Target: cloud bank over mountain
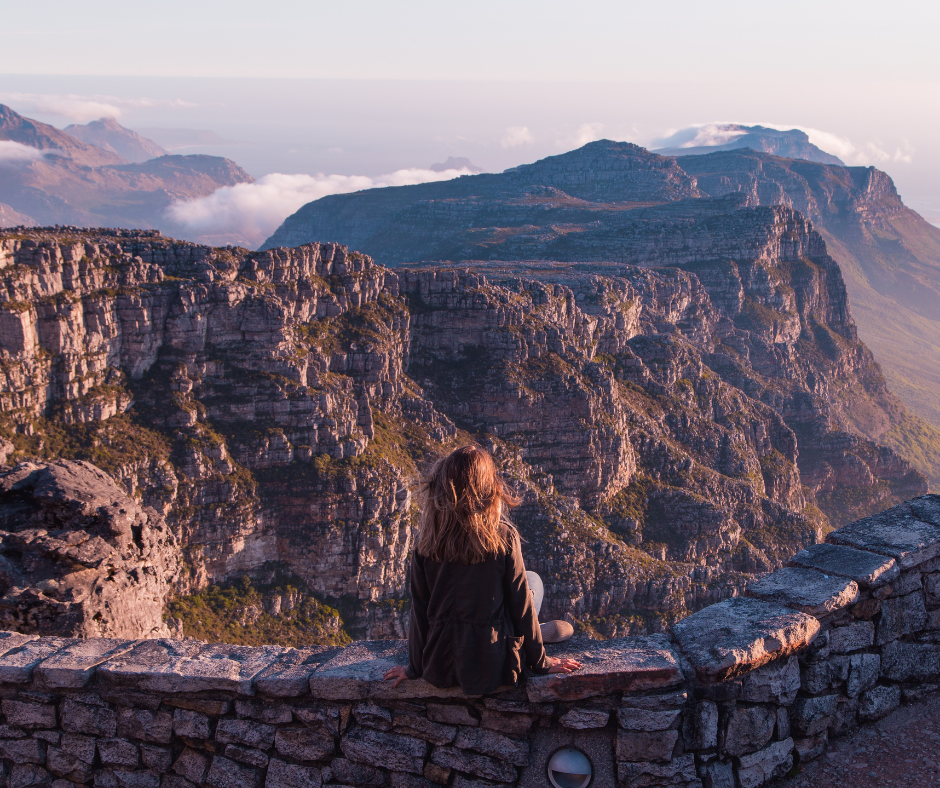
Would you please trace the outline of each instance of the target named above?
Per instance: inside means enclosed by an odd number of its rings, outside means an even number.
[[[465,167],[440,171],[418,168],[407,168],[376,177],[360,175],[320,174],[315,175],[272,173],[253,183],[245,183],[219,189],[210,195],[193,200],[174,203],[167,211],[168,218],[208,241],[220,236],[238,236],[242,242],[253,247],[258,245],[276,229],[285,218],[307,203],[331,194],[345,193],[386,186],[401,186],[453,179],[460,176],[473,174],[473,170]]]

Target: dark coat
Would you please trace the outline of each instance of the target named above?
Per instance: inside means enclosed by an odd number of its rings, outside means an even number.
[[[466,695],[487,695],[503,685],[515,684],[527,668],[534,674],[546,674],[549,666],[525,573],[519,536],[513,530],[513,548],[508,554],[494,555],[476,564],[438,562],[422,556],[415,550],[412,557],[410,577],[412,607],[409,636],[409,678],[422,677],[439,688],[459,686]]]

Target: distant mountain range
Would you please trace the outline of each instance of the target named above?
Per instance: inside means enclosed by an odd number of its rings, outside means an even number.
[[[235,163],[225,158],[201,155],[168,155],[161,146],[108,118],[63,130],[23,117],[5,105],[0,105],[0,141],[12,144],[0,151],[0,226],[39,225],[117,226],[143,228],[161,228],[172,233],[182,231],[165,218],[166,208],[174,202],[209,195],[220,187],[252,182],[252,178]]]
[[[687,265],[691,256],[703,261],[735,258],[708,229],[710,223],[732,221],[741,209],[763,205],[786,205],[811,218],[843,272],[862,339],[870,344],[892,387],[914,415],[899,407],[896,418],[886,419],[858,409],[853,417],[861,434],[895,447],[940,486],[940,231],[902,203],[889,176],[875,168],[787,159],[745,148],[679,157],[657,155],[630,143],[598,141],[574,151],[495,174],[466,176],[450,181],[329,196],[302,206],[262,245],[263,249],[328,239],[349,245],[391,266],[431,261],[516,261],[617,262],[650,266]]]
[[[685,139],[672,139],[673,146],[655,149],[655,153],[667,156],[681,156],[709,154],[722,151],[748,149],[781,157],[837,165],[844,165],[840,159],[811,143],[807,134],[799,129],[779,130],[762,126],[748,126],[730,123],[703,126],[687,130],[676,135]]]

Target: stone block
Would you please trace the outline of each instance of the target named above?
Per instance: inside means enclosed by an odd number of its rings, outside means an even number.
[[[301,649],[289,649],[256,675],[254,681],[255,690],[260,694],[273,697],[297,697],[309,694],[310,690],[309,681],[312,674],[320,666],[338,654],[342,649],[338,647],[321,646]]]
[[[626,707],[622,707],[617,710],[618,723],[622,729],[636,731],[656,731],[665,730],[675,727],[681,713],[679,709],[656,711]]]
[[[344,758],[334,758],[323,772],[323,781],[364,786],[384,786],[388,780],[385,772],[378,768],[354,762]]]
[[[851,652],[871,647],[874,643],[875,628],[872,622],[863,620],[854,622],[845,626],[833,627],[830,631],[830,649],[833,654],[847,654]]]
[[[429,721],[424,715],[396,712],[393,720],[395,732],[424,739],[434,744],[440,745],[451,743],[457,734],[457,727]]]
[[[867,551],[836,544],[823,543],[810,546],[795,555],[789,560],[788,565],[816,570],[827,575],[833,575],[850,579],[856,582],[861,589],[869,589],[894,580],[900,572],[897,562],[892,558]]]
[[[736,788],[736,784],[734,776],[733,767],[731,763],[716,760],[707,764],[703,770],[703,788]]]
[[[145,766],[162,774],[169,770],[173,761],[171,749],[150,744],[142,743],[140,747],[141,761]]]
[[[890,680],[905,682],[928,681],[936,678],[940,672],[940,645],[933,643],[910,643],[894,641],[888,644],[882,649],[881,662],[881,675]]]
[[[881,611],[881,603],[880,599],[874,598],[862,600],[851,607],[851,614],[857,619],[866,620],[870,620]]]
[[[247,718],[254,719],[267,724],[282,724],[291,722],[293,718],[291,706],[280,703],[272,703],[269,699],[255,700],[247,700],[239,699],[235,701],[236,714],[240,718]]]
[[[431,763],[426,763],[424,771],[424,775],[425,779],[432,783],[439,785],[447,785],[453,770]]]
[[[20,641],[18,645],[10,649],[0,657],[0,683],[11,684],[23,684],[31,682],[33,670],[44,660],[65,647],[77,643],[77,639],[50,637],[44,637],[40,639],[32,638]]]
[[[846,689],[846,693],[850,698],[854,698],[875,685],[879,677],[881,666],[881,657],[877,654],[855,654],[850,657],[850,669]]]
[[[158,697],[164,706],[186,709],[199,712],[207,715],[217,717],[227,714],[232,709],[232,701],[219,699],[194,697]],[[151,710],[155,710],[160,706],[159,702],[156,706],[142,706]],[[137,702],[132,705],[142,705]]]
[[[264,788],[319,788],[322,784],[322,774],[320,768],[287,763],[278,759],[271,759],[267,772]]]
[[[795,699],[800,688],[800,671],[798,657],[793,656],[773,661],[743,676],[741,699],[749,702],[774,703],[790,705]]]
[[[260,749],[268,749],[274,745],[276,728],[267,724],[244,719],[223,719],[218,721],[216,728],[215,738],[217,742],[225,744],[235,744]],[[304,728],[295,730],[313,733]],[[320,736],[321,739],[326,737]]]
[[[440,689],[422,679],[403,681],[398,688],[393,688],[393,682],[384,681],[383,676],[392,666],[405,666],[408,662],[407,641],[358,641],[347,647],[319,666],[311,675],[309,681],[310,692],[314,697],[329,700],[360,700],[368,698],[385,699],[400,699],[433,697],[462,699],[466,697],[458,688]]]
[[[882,600],[881,617],[877,627],[876,640],[876,645],[883,645],[904,635],[913,633],[923,629],[927,620],[927,615],[922,594],[917,592],[904,596]]]
[[[792,608],[817,617],[827,615],[853,604],[858,600],[859,590],[854,580],[799,567],[784,567],[749,584],[746,590],[747,596]]]
[[[341,707],[331,706],[323,706],[308,708],[293,708],[293,715],[300,721],[312,729],[320,729],[332,735],[339,735],[346,729],[350,716],[350,707],[346,705]]]
[[[81,783],[91,780],[94,772],[92,764],[81,760],[69,753],[59,748],[50,746],[47,750],[46,767],[51,773],[74,782]]]
[[[940,529],[935,525],[918,520],[906,503],[889,510],[852,523],[828,534],[826,541],[832,544],[840,544],[892,557],[896,560],[901,570],[909,569],[940,555]]]
[[[923,590],[922,576],[920,572],[915,570],[910,570],[901,573],[900,577],[891,583],[892,594],[895,596],[903,596],[914,592]]]
[[[913,515],[926,522],[940,527],[940,497],[936,494],[927,494],[910,500],[906,503],[910,508]]]
[[[833,684],[832,669],[829,661],[823,661],[817,663],[804,666],[801,673],[801,686],[804,691],[811,694],[821,694],[831,689]]]
[[[169,712],[163,711],[156,712],[143,709],[126,708],[120,710],[117,719],[117,735],[123,738],[136,739],[157,744],[169,744],[172,737],[173,718]]]
[[[352,727],[343,738],[340,746],[343,753],[349,760],[377,767],[418,774],[423,772],[423,762],[428,750],[428,742],[392,733],[385,733],[359,727]]]
[[[597,641],[580,638],[574,638],[551,648],[549,653],[555,658],[571,658],[579,660],[583,666],[580,670],[569,674],[552,674],[530,678],[526,683],[526,693],[531,702],[571,701],[619,692],[636,692],[681,684],[683,680],[677,657],[668,638],[664,634]]]
[[[686,748],[690,750],[704,750],[717,747],[717,743],[719,716],[717,704],[709,700],[702,700],[692,704],[683,719],[683,736]]]
[[[536,716],[529,714],[519,714],[503,713],[485,708],[481,712],[481,726],[488,729],[496,730],[509,735],[522,736],[528,735],[536,720]]]
[[[605,710],[581,708],[574,708],[563,714],[559,719],[559,723],[564,727],[582,730],[596,728],[602,728],[606,726],[610,718],[610,712]]]
[[[431,762],[439,766],[468,774],[502,783],[516,783],[517,775],[516,769],[508,763],[486,756],[461,750],[452,746],[435,747],[431,755]],[[422,773],[423,768],[416,773]]]
[[[806,763],[820,756],[825,752],[828,742],[826,734],[823,733],[816,736],[800,739],[795,741],[794,746],[796,756],[799,764]]]
[[[468,726],[474,727],[479,725],[479,721],[470,711],[467,707],[461,704],[448,705],[442,704],[428,704],[426,708],[427,717],[432,721],[446,724]]]
[[[898,707],[901,701],[901,688],[893,684],[892,686],[877,686],[861,694],[858,712],[860,720],[865,721],[877,720],[885,716]]]
[[[794,744],[793,739],[789,738],[782,741],[772,743],[763,750],[741,757],[738,761],[737,775],[739,780],[740,788],[758,788],[766,783],[783,775],[790,770],[793,764],[793,758]]]
[[[223,644],[207,644],[196,641],[160,639],[143,641],[128,652],[107,661],[97,669],[98,679],[107,686],[125,686],[147,691],[184,694],[205,691],[228,691],[251,696],[254,692],[252,681],[255,676],[271,664],[287,650],[277,646],[246,647]]]
[[[694,784],[698,779],[695,767],[694,756],[690,753],[674,759],[670,762],[665,764],[655,763],[635,763],[618,761],[617,766],[619,781],[633,788],[652,788],[656,786],[666,786]]]
[[[120,739],[102,739],[97,742],[97,749],[102,763],[106,765],[127,767],[133,769],[137,767],[139,762],[139,752],[137,746],[128,740]]]
[[[46,742],[32,738],[10,740],[0,740],[0,759],[7,759],[17,763],[25,763],[44,764],[46,757]]]
[[[755,706],[737,706],[724,712],[719,741],[720,752],[735,756],[740,756],[762,749],[772,738],[776,723],[776,710],[769,705],[757,705]]]
[[[40,703],[29,703],[11,699],[3,699],[2,704],[2,710],[8,724],[26,729],[55,728],[57,718],[55,705]]]
[[[174,735],[190,738],[206,740],[211,738],[210,718],[206,715],[192,710],[178,708],[173,712],[172,725]]]
[[[935,572],[924,576],[923,581],[923,586],[927,605],[933,607],[940,606],[940,572]]]
[[[792,708],[790,719],[793,728],[799,736],[803,737],[816,735],[826,730],[832,720],[836,710],[838,700],[836,695],[825,695],[808,698],[798,698]]]
[[[788,656],[812,642],[820,627],[817,619],[804,613],[761,600],[737,597],[708,607],[672,625],[672,630],[682,650],[692,665],[699,680],[705,683],[723,681],[744,674],[773,660]]]
[[[88,763],[93,763],[95,757],[96,747],[96,739],[90,736],[86,736],[79,734],[65,734],[61,736],[59,745],[62,749],[74,755],[78,758]]]
[[[8,631],[0,631],[0,656],[4,655],[28,642],[38,639],[37,635],[27,635],[16,632]]]
[[[436,788],[435,784],[422,777],[407,773],[398,773],[394,772],[389,774],[390,780],[390,788]],[[485,781],[475,782],[474,780],[473,785],[481,785],[492,786],[496,784]],[[435,767],[434,763],[429,765]]]
[[[629,731],[621,730],[617,732],[616,749],[616,758],[618,762],[658,761],[663,762],[671,760],[679,734],[677,730],[672,730],[653,732]]]
[[[319,731],[311,730],[307,728],[281,728],[276,731],[273,744],[276,751],[283,756],[296,760],[313,761],[325,759],[333,755],[335,750],[334,738]],[[242,740],[241,742],[253,747],[250,742]]]
[[[517,766],[524,766],[528,764],[529,752],[529,741],[521,741],[509,738],[496,732],[478,728],[461,728],[454,741],[454,746],[460,749],[469,750],[507,762]]]
[[[379,730],[387,731],[391,729],[392,725],[392,715],[390,710],[379,706],[370,702],[357,704],[353,709],[352,713],[355,720],[361,725]]]
[[[789,710],[785,707],[781,706],[776,708],[776,723],[774,735],[774,739],[779,741],[790,737],[791,733],[791,728],[789,718]]]
[[[688,693],[684,690],[670,691],[652,694],[625,694],[621,701],[623,707],[649,710],[654,711],[660,710],[679,709],[683,708],[688,699]]]
[[[138,770],[132,771],[121,769],[109,770],[114,782],[102,786],[102,788],[133,788],[159,788],[161,781],[161,776],[153,771],[146,770]],[[96,788],[97,788],[98,777],[101,773],[100,771],[95,774]]]
[[[52,785],[53,776],[43,767],[28,763],[14,763],[11,768],[6,783],[7,788],[48,788]]]
[[[201,752],[191,748],[187,747],[181,753],[173,764],[172,769],[176,774],[185,778],[198,785],[202,783],[207,771],[209,767],[209,757]]]
[[[63,730],[70,733],[79,733],[109,738],[114,737],[117,727],[117,715],[110,709],[78,702],[68,697],[63,703],[61,715]]]
[[[49,688],[58,688],[79,689],[87,685],[97,666],[111,658],[126,653],[140,642],[135,640],[100,638],[87,638],[72,642],[43,660],[35,669],[35,680]]]
[[[266,768],[269,762],[268,756],[260,750],[229,744],[224,748],[224,755],[231,759],[250,766],[261,769]]]
[[[836,708],[835,714],[829,726],[829,735],[833,737],[843,736],[853,731],[858,728],[858,714],[859,698],[839,697]]]
[[[205,784],[214,788],[259,788],[261,781],[261,772],[254,768],[243,765],[222,756],[214,755],[208,774],[205,779]]]

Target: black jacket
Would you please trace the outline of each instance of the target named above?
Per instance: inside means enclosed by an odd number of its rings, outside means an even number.
[[[423,678],[440,688],[459,686],[466,695],[488,694],[505,685],[515,684],[527,668],[535,674],[547,674],[549,665],[526,578],[518,534],[513,530],[512,549],[508,554],[494,555],[474,564],[438,562],[422,556],[415,550],[412,557],[410,577],[412,604],[409,638],[410,663],[407,672],[409,678]]]

